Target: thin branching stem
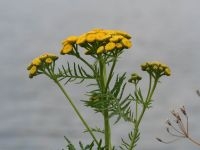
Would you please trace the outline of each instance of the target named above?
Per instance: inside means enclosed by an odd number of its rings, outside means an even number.
[[[100,81],[99,77],[100,79],[98,72],[98,70],[97,70],[90,64],[82,57],[80,55],[76,55],[77,58],[79,59],[84,63],[91,69],[93,73],[95,78],[96,78],[97,83],[99,86],[100,87],[101,86],[100,83],[99,79]]]
[[[82,116],[73,102],[71,98],[60,83],[59,81],[55,80],[54,79],[55,82],[61,90],[69,102],[76,113],[77,114],[81,121],[88,131],[97,145],[98,145],[98,141],[92,131],[87,123]]]
[[[157,84],[158,80],[157,77],[155,80],[153,86],[151,85],[152,81],[152,78],[150,77],[149,89],[150,89],[147,96],[146,101],[144,103],[138,119],[137,121],[136,119],[134,125],[133,123],[134,127],[134,131],[132,140],[130,145],[129,150],[134,150],[135,146],[138,136],[139,130],[139,126],[146,110],[149,106],[149,103],[151,100]],[[137,104],[137,99],[136,102]]]
[[[79,55],[77,56],[76,57],[86,64],[93,72],[96,72],[91,64],[90,64],[84,59]]]
[[[138,120],[138,101],[136,99],[135,104],[135,120]],[[135,86],[136,93],[138,91],[137,87],[137,83]]]
[[[152,77],[150,73],[149,76],[149,85],[148,92],[146,98],[147,100],[149,96],[151,91],[152,81]]]
[[[193,143],[199,146],[200,146],[200,143],[196,141],[190,137],[187,138]]]
[[[106,85],[106,91],[109,87],[109,85],[112,78],[114,69],[117,61],[117,58],[114,58],[114,62],[113,60],[112,64],[108,78]]]

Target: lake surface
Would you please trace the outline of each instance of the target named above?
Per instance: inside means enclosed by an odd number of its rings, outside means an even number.
[[[118,72],[126,72],[130,73],[137,71],[141,73],[139,65],[146,61],[155,60],[159,60],[169,65],[172,70],[172,76],[168,78],[164,78],[159,86],[154,97],[153,108],[146,114],[142,125],[141,140],[138,144],[137,149],[148,150],[160,149],[165,150],[172,149],[183,150],[194,149],[192,150],[200,149],[186,140],[181,140],[169,145],[165,145],[156,141],[154,137],[162,137],[165,139],[170,139],[165,132],[165,121],[169,118],[171,109],[176,109],[184,105],[188,110],[190,125],[190,132],[195,138],[200,140],[199,116],[200,112],[200,98],[196,95],[195,91],[200,88],[200,58],[200,2],[197,0],[152,0],[148,1],[140,0],[112,0],[108,1],[104,0],[99,1],[89,0],[24,0],[12,1],[0,0],[0,49],[1,53],[0,66],[1,71],[0,78],[0,150],[60,150],[65,147],[66,143],[63,137],[67,135],[73,142],[77,144],[79,140],[86,142],[90,139],[86,134],[82,133],[84,128],[81,123],[76,117],[73,111],[55,84],[44,76],[40,76],[30,80],[27,73],[26,68],[31,59],[46,51],[50,52],[59,53],[61,46],[61,41],[66,37],[73,34],[78,35],[93,28],[119,29],[127,31],[133,36],[132,40],[134,44],[132,50],[128,50],[120,60]],[[93,115],[91,110],[84,108],[79,100],[82,98],[85,86],[70,85],[66,87],[81,110],[84,117],[94,126],[100,124],[101,120],[99,115]],[[113,128],[113,143],[118,144],[121,136],[126,137],[128,129],[126,124],[120,123]],[[73,58],[64,58],[74,62]]]

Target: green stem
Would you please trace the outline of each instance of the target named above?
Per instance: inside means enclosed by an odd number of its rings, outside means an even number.
[[[61,90],[69,102],[76,113],[77,114],[81,121],[84,125],[90,134],[97,145],[98,145],[98,141],[92,131],[89,126],[83,118],[82,116],[76,107],[72,100],[63,87],[59,82],[58,80],[54,79],[55,82]]]
[[[142,110],[138,119],[138,121],[136,118],[134,125],[134,129],[133,138],[131,142],[129,150],[134,150],[136,142],[138,142],[135,140],[137,140],[139,129],[140,124],[146,110],[149,106],[148,105],[151,100],[152,97],[155,90],[156,86],[158,82],[158,79],[155,79],[153,86],[152,88],[151,83],[151,76],[150,79],[150,84],[149,89],[150,89],[148,93],[147,97],[143,105]]]
[[[107,97],[105,97],[106,99],[106,101],[104,105],[104,109],[103,113],[104,119],[104,128],[105,144],[106,150],[110,150],[112,149],[111,142],[111,133],[109,120],[109,116],[108,107],[109,103],[107,101]],[[106,86],[107,82],[106,69],[106,65],[102,57],[99,57],[100,74],[100,79],[101,77],[100,83],[101,81],[101,88],[100,86],[102,93],[102,95],[106,95],[107,91]]]
[[[135,120],[139,119],[138,118],[138,101],[136,99],[135,104]],[[136,93],[138,91],[137,86],[136,84],[135,87]]]
[[[108,111],[105,110],[104,113],[104,128],[105,132],[104,130],[105,134],[105,146],[107,150],[111,150],[112,149],[111,142],[111,134],[110,129],[109,118]]]
[[[148,98],[147,96],[147,100],[148,102],[151,101],[153,94],[155,90],[156,86],[158,82],[158,79],[160,78],[156,78],[153,85],[151,92],[149,96]]]
[[[96,73],[94,69],[91,64],[90,64],[84,59],[79,55],[76,56],[76,57],[86,64],[94,73]]]
[[[100,82],[99,84],[100,81],[99,80],[98,73],[91,64],[90,64],[83,58],[79,55],[77,55],[75,56],[79,59],[84,63],[91,69],[93,73],[96,78],[97,83],[100,87]]]
[[[108,75],[108,80],[106,84],[106,91],[108,89],[110,81],[111,81],[113,73],[117,60],[117,58],[114,58],[114,60],[112,64],[112,66],[110,70],[109,77]]]
[[[152,77],[149,73],[149,86],[148,93],[146,98],[147,100],[149,96],[151,91],[152,83]]]

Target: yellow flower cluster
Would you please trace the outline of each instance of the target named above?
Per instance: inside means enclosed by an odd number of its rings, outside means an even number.
[[[27,69],[29,72],[29,77],[32,78],[38,74],[40,69],[45,66],[47,66],[51,64],[53,64],[51,63],[58,59],[58,56],[55,55],[50,53],[46,53],[44,54],[43,54],[33,59],[29,66],[28,65]]]
[[[127,81],[131,83],[136,83],[136,84],[143,78],[141,77],[136,73],[132,73],[134,74],[131,74],[131,78]]]
[[[147,71],[147,72],[152,74],[152,73],[157,76],[161,76],[164,75],[169,76],[171,75],[171,71],[169,67],[165,64],[161,63],[157,61],[153,61],[151,62],[147,62],[141,65],[141,67],[143,71]]]
[[[78,45],[87,49],[86,55],[87,54],[99,54],[109,52],[115,50],[129,49],[132,45],[131,40],[130,42],[131,37],[129,34],[123,31],[115,30],[95,29],[92,30],[79,36],[71,36],[65,39],[62,43],[63,47],[60,52],[62,54],[71,54],[73,51],[75,47],[75,45]]]

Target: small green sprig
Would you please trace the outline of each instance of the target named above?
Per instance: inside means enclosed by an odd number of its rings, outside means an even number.
[[[128,134],[129,140],[129,142],[126,142],[126,141],[122,139],[122,144],[121,149],[126,150],[134,150],[135,146],[136,148],[137,143],[140,138],[140,129],[139,127],[141,123],[143,117],[146,111],[146,110],[150,108],[152,104],[152,98],[156,88],[158,82],[160,78],[160,77],[165,75],[168,76],[171,74],[170,69],[168,66],[162,63],[153,61],[154,62],[146,62],[146,63],[141,65],[141,68],[142,70],[147,72],[149,76],[149,86],[148,93],[146,97],[144,97],[141,90],[138,86],[139,81],[142,79],[137,73],[133,73],[128,81],[134,85],[134,96],[132,96],[132,99],[135,103],[135,112],[133,116],[132,114],[132,119],[130,120],[133,120],[132,124],[133,130]]]

